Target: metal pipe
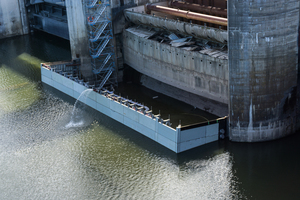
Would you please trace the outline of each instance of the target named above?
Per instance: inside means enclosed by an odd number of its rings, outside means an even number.
[[[225,17],[227,18],[227,9],[222,9],[215,7],[202,5],[196,4],[191,4],[186,2],[182,2],[176,1],[174,2],[170,1],[170,6],[182,9],[190,10],[195,12],[208,14],[211,15],[215,15]]]
[[[152,11],[162,12],[163,13],[172,15],[189,19],[201,21],[209,23],[218,24],[218,25],[227,26],[227,18],[218,17],[192,12],[176,9],[162,6],[150,4],[146,4],[145,9],[146,7],[146,13],[148,13]]]

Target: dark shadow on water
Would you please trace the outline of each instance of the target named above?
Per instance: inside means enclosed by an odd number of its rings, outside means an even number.
[[[252,197],[251,199],[299,199],[300,195],[300,158],[299,154],[300,150],[300,131],[290,136],[273,141],[257,143],[235,143],[229,141],[225,143],[225,151],[229,151],[232,156],[234,164],[234,170],[241,183],[241,187],[245,189],[247,196]]]
[[[147,106],[151,109],[152,107],[153,114],[158,114],[160,113],[163,119],[168,119],[170,115],[170,117],[173,128],[176,128],[180,122],[182,126],[189,125],[216,119],[217,116],[196,108],[184,102],[175,99],[154,91],[143,86],[135,83],[130,82],[128,83],[120,83],[118,87],[115,92],[117,94],[121,94],[121,96],[125,97],[143,104]]]
[[[40,81],[40,67],[39,63],[32,63],[33,59],[32,58],[40,60],[46,62],[67,60],[71,60],[70,45],[69,41],[49,34],[38,31],[28,35],[20,36],[13,37],[0,40],[0,66],[4,64],[11,69],[33,81]],[[19,55],[28,55],[32,57],[26,57],[26,60],[18,59]]]

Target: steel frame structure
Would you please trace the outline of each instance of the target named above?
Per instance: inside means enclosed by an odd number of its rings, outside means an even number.
[[[115,55],[113,43],[113,34],[112,25],[110,4],[109,0],[85,0],[86,4],[86,13],[88,29],[89,37],[89,50],[93,72],[96,76],[96,82],[99,83],[98,89],[101,89],[105,85],[117,86],[117,80],[115,59]]]

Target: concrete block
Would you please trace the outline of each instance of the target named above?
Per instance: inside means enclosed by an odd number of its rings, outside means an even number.
[[[192,129],[185,130],[181,131],[181,133],[180,142],[183,142],[192,140],[200,138],[205,138],[206,136],[206,127],[204,126],[200,127],[199,127]]]
[[[53,85],[52,80],[52,79],[47,77],[43,75],[42,76],[41,78],[42,82],[43,82],[49,85],[50,86],[52,86]]]
[[[50,78],[48,79],[52,79],[52,73],[49,69],[42,67],[41,68],[41,75]]]
[[[126,117],[124,117],[124,125],[126,125],[126,126],[131,128],[136,131],[151,139],[155,140],[155,133],[156,135],[155,131],[152,130],[146,127],[131,119]]]
[[[61,75],[54,72],[52,74],[52,80],[62,85],[63,85],[63,76],[61,76]]]
[[[175,152],[177,151],[177,146],[175,142],[159,134],[157,134],[157,142],[171,150]]]
[[[149,138],[153,140],[155,140],[155,131],[154,131],[143,125],[139,123],[137,123],[136,130],[138,132]]]
[[[96,95],[100,93],[96,93],[95,91],[92,91],[88,93],[87,96],[88,98],[96,102],[97,100]]]
[[[70,96],[73,97],[73,90],[67,87],[60,83],[58,83],[55,81],[53,81],[53,87]]]
[[[119,122],[123,124],[124,124],[124,116],[121,114],[117,112],[112,111],[110,112],[111,116],[110,117]]]
[[[97,109],[97,105],[96,101],[95,101],[91,99],[87,98],[86,100],[86,104],[94,109],[98,110]]]
[[[196,139],[188,141],[183,142],[178,144],[179,148],[178,149],[178,153],[181,152],[188,150],[192,148],[194,148],[205,144],[206,142],[206,138],[199,138],[197,139]]]
[[[140,124],[141,124],[148,127],[149,128],[154,131],[155,131],[155,120],[143,114],[140,114],[138,119]]]
[[[112,112],[110,108],[109,110],[109,108],[98,103],[96,105],[97,110],[102,113],[109,117],[111,117],[111,112]]]
[[[137,124],[139,123],[127,117],[124,117],[124,125],[125,125],[133,129],[133,130],[137,130]]]
[[[213,135],[218,135],[219,128],[219,124],[217,123],[215,124],[213,124],[205,126],[206,128],[206,137],[215,136]]]
[[[63,77],[63,85],[73,90],[74,89],[74,85],[73,87],[74,84],[74,80],[73,82],[72,80],[65,77]]]
[[[110,102],[111,100],[102,95],[96,95],[97,103],[98,103],[104,106],[109,108],[110,106]]]
[[[213,142],[218,140],[218,135],[212,135],[214,136],[209,136],[205,138],[205,143],[208,143]]]
[[[64,86],[62,84],[58,83],[57,82],[53,80],[52,83],[52,87],[53,87],[62,92],[63,90],[62,86]]]
[[[96,92],[94,92],[95,94],[95,100],[98,104],[99,103],[98,100],[100,97],[98,96],[102,96],[102,95]]]
[[[165,137],[174,142],[176,141],[176,130],[173,129],[163,124],[159,123],[157,124],[158,126],[158,131],[157,129],[158,134],[159,134]]]
[[[72,97],[73,97],[73,89],[71,89],[65,86],[62,87],[63,91],[61,91],[68,95]]]
[[[134,121],[138,122],[139,120],[139,113],[130,108],[124,106],[123,111],[124,116]]]
[[[73,98],[78,99],[78,97],[79,97],[81,93],[79,93],[73,90]]]
[[[79,101],[85,104],[89,104],[87,103],[88,99],[85,95],[82,95],[82,92],[77,99]],[[80,97],[80,98],[79,99],[79,97]]]
[[[114,101],[115,100],[110,100],[110,107],[112,111],[113,109],[113,111],[123,115],[124,112],[123,111],[124,106],[118,102]]]
[[[74,82],[73,85],[74,86],[73,90],[81,94],[83,91],[87,89],[86,87],[78,83]]]

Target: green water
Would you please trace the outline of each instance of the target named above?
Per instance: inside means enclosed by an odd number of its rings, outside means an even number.
[[[19,199],[173,199],[300,199],[300,134],[296,134],[287,138],[270,142],[253,144],[233,143],[226,141],[215,142],[177,155],[134,131],[81,104],[76,109],[82,123],[66,126],[70,121],[75,100],[41,83],[39,63],[45,61],[70,60],[70,53],[68,41],[43,34],[31,35],[0,40],[0,200]]]

